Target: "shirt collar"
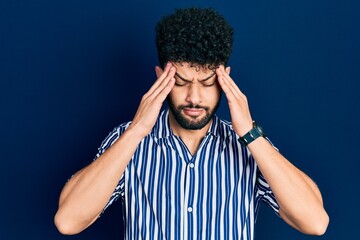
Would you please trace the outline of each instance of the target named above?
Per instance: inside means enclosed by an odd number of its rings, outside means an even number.
[[[152,133],[155,137],[159,139],[162,138],[167,138],[170,136],[174,135],[171,129],[169,121],[169,109],[167,108],[160,113],[160,115],[157,120],[152,131]],[[209,129],[207,133],[208,136],[210,134],[214,136],[219,136],[220,132],[220,119],[215,115],[214,115]]]

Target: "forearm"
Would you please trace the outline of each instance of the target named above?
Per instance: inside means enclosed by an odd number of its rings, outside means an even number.
[[[105,206],[118,183],[128,163],[135,151],[139,143],[143,137],[134,130],[130,128],[124,132],[116,142],[95,161],[88,166],[81,170],[72,177],[65,186],[60,196],[59,203],[59,208],[55,217],[55,222],[61,233],[68,234],[74,234],[80,232],[96,219]]]
[[[59,202],[59,208],[55,218],[55,223],[61,233],[68,234],[74,234],[80,232],[94,222],[105,206],[119,181],[138,145],[143,138],[148,135],[155,124],[157,120],[162,104],[175,84],[174,74],[175,70],[171,63],[167,63],[164,70],[158,67],[155,68],[158,78],[146,94],[143,96],[139,106],[130,126],[110,148],[95,161],[85,168],[77,173],[65,186],[61,194]]]
[[[280,214],[284,220],[292,226],[305,233],[312,234],[322,234],[326,229],[329,219],[323,207],[322,200],[320,192],[315,183],[286,159],[263,137],[259,138],[247,145],[250,151],[261,171],[271,188],[280,207]],[[230,67],[221,66],[215,70],[218,77],[218,81],[227,98],[231,115],[233,129],[238,135],[242,137],[254,127],[246,96],[241,91],[229,75],[230,71]]]
[[[280,214],[287,223],[304,233],[311,234],[322,234],[326,229],[328,222],[328,217],[324,209],[321,194],[317,186],[306,174],[302,172],[281,155],[277,150],[272,147],[268,141],[263,138],[259,138],[248,145],[248,147],[258,165],[260,170],[272,189],[280,208]]]

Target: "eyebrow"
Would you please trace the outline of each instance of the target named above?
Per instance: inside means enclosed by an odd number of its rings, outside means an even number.
[[[176,72],[176,73],[174,74],[182,80],[186,82],[192,82],[192,80],[188,80],[184,78]],[[199,80],[199,82],[202,82],[207,80],[213,77],[216,73],[215,71],[213,74],[208,77],[204,78],[206,79]]]

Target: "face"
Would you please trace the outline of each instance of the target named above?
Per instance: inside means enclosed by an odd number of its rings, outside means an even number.
[[[182,128],[190,130],[199,130],[206,126],[210,121],[215,113],[220,101],[221,91],[218,83],[216,74],[214,71],[207,68],[196,67],[186,63],[177,63],[173,65],[176,67],[175,85],[167,98],[168,104],[172,115],[176,121]]]

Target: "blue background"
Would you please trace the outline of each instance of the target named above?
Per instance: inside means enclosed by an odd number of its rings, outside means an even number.
[[[276,146],[297,166],[310,175],[322,190],[325,206],[331,220],[327,233],[321,237],[305,236],[290,228],[265,205],[261,209],[256,228],[256,239],[327,239],[358,239],[359,208],[357,204],[360,190],[356,182],[359,166],[359,79],[359,48],[360,36],[359,1],[337,0],[312,0],[292,1],[280,0],[226,1],[114,1],[89,1],[1,0],[0,5],[0,49],[1,165],[0,186],[1,196],[0,239],[118,239],[122,236],[120,211],[120,204],[115,204],[92,226],[77,236],[63,236],[56,231],[53,221],[60,192],[65,182],[74,172],[90,163],[104,137],[118,124],[132,119],[141,98],[155,79],[154,67],[157,63],[154,35],[154,26],[161,16],[172,12],[174,8],[190,6],[213,7],[225,16],[235,29],[235,47],[229,64],[232,68],[232,76],[248,98],[253,118],[260,122]],[[224,97],[218,114],[228,120],[230,114]]]

